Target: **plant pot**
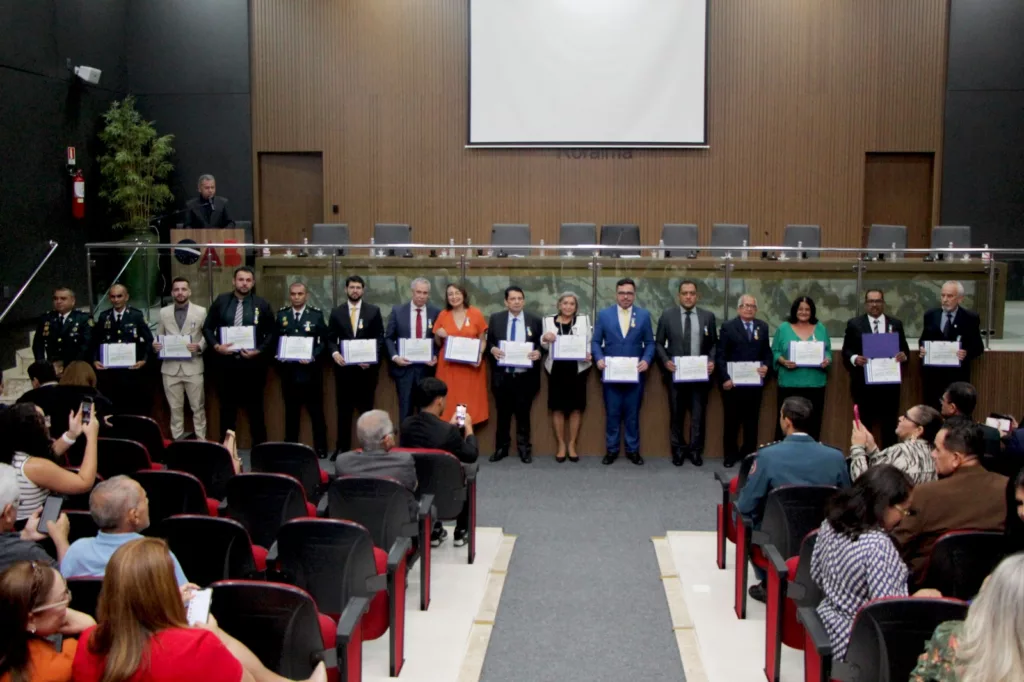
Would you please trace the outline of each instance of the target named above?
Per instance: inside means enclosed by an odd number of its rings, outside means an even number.
[[[128,289],[130,297],[130,305],[144,311],[158,301],[157,284],[159,280],[159,251],[155,249],[139,249],[131,260],[120,280]],[[129,243],[139,242],[151,244],[160,242],[157,235],[150,233],[135,233],[119,241]],[[127,248],[122,252],[124,261],[132,254],[133,248]]]

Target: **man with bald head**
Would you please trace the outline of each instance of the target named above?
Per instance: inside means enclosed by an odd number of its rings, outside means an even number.
[[[395,446],[394,427],[388,413],[382,410],[370,410],[359,417],[356,424],[357,434],[362,450],[343,453],[335,459],[335,472],[339,476],[384,477],[396,479],[412,492],[417,489],[417,479],[414,459],[410,453],[391,451]]]
[[[924,403],[940,409],[942,396],[947,386],[955,382],[970,382],[970,362],[985,352],[980,329],[980,318],[978,314],[961,306],[966,292],[961,282],[948,281],[943,284],[940,294],[940,307],[928,310],[924,316],[923,329],[919,342],[920,355],[923,360],[922,375]],[[929,365],[925,345],[929,341],[942,341],[959,342],[960,348],[959,352],[960,366],[949,367]]]
[[[89,496],[89,512],[100,530],[95,538],[81,538],[72,543],[61,561],[60,570],[65,578],[78,577],[103,577],[108,560],[118,548],[130,541],[142,538],[141,532],[150,526],[148,498],[145,491],[138,482],[124,475],[118,475],[97,484]],[[171,553],[176,578],[179,586],[184,586],[187,581],[176,557]]]
[[[140,399],[139,392],[135,389],[140,378],[138,372],[146,364],[154,339],[142,311],[128,305],[130,297],[127,287],[120,283],[116,283],[108,290],[108,298],[112,307],[100,315],[93,330],[91,359],[96,370],[100,391],[112,401],[114,413],[149,414],[149,401]],[[135,362],[129,366],[107,367],[105,363],[105,348],[110,344],[133,344],[135,348]]]

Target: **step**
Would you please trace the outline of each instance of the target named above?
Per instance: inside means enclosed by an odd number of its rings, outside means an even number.
[[[15,355],[16,363],[15,368],[18,369],[27,371],[28,367],[35,361],[34,354],[31,348],[23,348],[16,351]]]
[[[26,392],[32,389],[32,385],[31,381],[27,376],[21,377],[9,377],[7,373],[11,370],[4,371],[4,388],[3,397],[9,399],[12,403],[19,398]]]

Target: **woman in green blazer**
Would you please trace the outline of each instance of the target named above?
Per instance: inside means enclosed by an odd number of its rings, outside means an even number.
[[[824,325],[817,320],[815,303],[810,297],[802,296],[793,302],[788,320],[781,324],[775,335],[772,347],[777,378],[777,400],[780,407],[783,401],[790,396],[801,396],[810,400],[814,409],[807,431],[815,440],[819,440],[823,413],[828,369],[831,362],[831,346],[829,336]],[[789,357],[790,344],[794,341],[824,341],[824,361],[817,367],[798,367]],[[776,426],[776,439],[782,439],[781,426]]]

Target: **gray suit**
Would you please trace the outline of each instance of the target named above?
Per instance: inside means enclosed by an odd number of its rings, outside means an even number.
[[[672,373],[664,366],[676,356],[707,355],[709,362],[713,362],[718,338],[716,319],[712,312],[697,307],[693,309],[695,315],[691,319],[691,335],[689,339],[684,338],[684,312],[681,306],[675,305],[663,311],[658,323],[655,338],[655,350],[658,359],[664,369],[663,376],[667,384],[670,401],[670,440],[674,463],[681,463],[683,457],[689,455],[695,459],[701,455],[704,448],[704,419],[708,397],[710,382],[686,383],[673,383]],[[689,445],[683,435],[683,426],[687,412],[691,414]]]
[[[410,453],[389,451],[365,451],[359,452],[351,451],[338,455],[334,463],[336,475],[343,476],[385,477],[396,479],[409,490],[415,492],[418,484],[414,459]]]

